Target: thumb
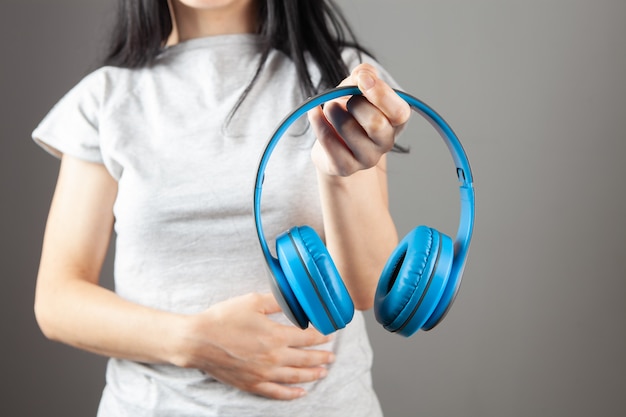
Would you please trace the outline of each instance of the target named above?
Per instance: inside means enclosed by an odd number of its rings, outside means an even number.
[[[355,71],[355,76],[357,83],[358,88],[365,94],[371,90],[376,86],[377,80],[377,76],[376,72],[366,67]]]
[[[276,300],[272,293],[263,293],[259,294],[258,303],[258,308],[260,313],[267,314],[272,314],[277,313],[282,311],[280,306]]]
[[[355,80],[358,87],[369,102],[380,110],[394,127],[400,126],[406,123],[409,119],[411,115],[411,108],[404,100],[395,93],[391,86],[380,78],[375,68],[368,64],[361,64],[354,69],[351,77]]]

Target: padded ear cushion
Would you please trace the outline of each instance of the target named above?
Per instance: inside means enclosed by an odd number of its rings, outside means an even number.
[[[276,240],[278,259],[292,290],[312,324],[322,333],[328,334],[344,327],[351,321],[354,313],[354,305],[325,246],[315,231],[307,225],[293,228],[279,236]]]
[[[434,229],[424,226],[420,226],[408,234],[395,249],[382,272],[375,296],[375,317],[388,331],[397,332],[404,336],[410,336],[422,327],[424,323],[431,315],[440,299],[449,276],[452,264],[453,250],[452,240]]]

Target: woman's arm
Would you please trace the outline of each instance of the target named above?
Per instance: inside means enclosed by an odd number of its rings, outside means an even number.
[[[320,379],[327,372],[323,366],[333,361],[332,352],[308,348],[330,340],[311,328],[304,331],[274,322],[266,316],[281,310],[271,294],[247,294],[215,305],[200,314],[180,315],[162,311],[135,304],[98,285],[100,272],[110,240],[113,222],[113,207],[118,185],[103,166],[64,156],[46,227],[35,297],[35,314],[43,333],[51,339],[103,355],[151,363],[166,363],[204,370],[221,381],[246,391],[276,399],[293,399],[305,394],[302,388],[290,385]]]
[[[340,85],[358,85],[364,95],[326,103],[323,109],[319,108],[309,111],[309,117],[318,140],[313,148],[312,157],[317,168],[324,221],[326,244],[358,310],[372,307],[378,279],[385,263],[398,241],[396,229],[388,209],[388,195],[385,154],[393,147],[396,133],[409,119],[411,112],[410,107],[385,82],[378,78],[375,68],[367,64],[361,64]]]
[[[327,248],[331,254],[341,276],[349,291],[357,309],[364,310],[372,307],[377,283],[384,265],[398,241],[396,229],[388,209],[387,199],[386,174],[384,170],[384,156],[382,161],[375,167],[359,171],[347,177],[328,176],[318,172],[324,219],[324,226]]]
[[[98,285],[100,271],[109,245],[113,222],[113,205],[117,191],[117,184],[102,165],[86,162],[65,156],[62,161],[57,184],[50,210],[45,232],[35,297],[35,314],[43,333],[51,339],[107,356],[122,356],[126,358],[152,362],[165,360],[171,353],[162,335],[169,333],[178,326],[179,317],[148,309],[123,300],[112,292]]]

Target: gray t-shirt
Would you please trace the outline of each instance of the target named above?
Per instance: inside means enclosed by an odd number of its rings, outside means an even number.
[[[260,57],[259,40],[255,35],[230,35],[190,40],[168,48],[151,68],[131,69],[103,67],[86,76],[50,112],[33,133],[34,140],[54,155],[65,154],[103,164],[118,182],[119,190],[114,206],[116,241],[114,281],[117,294],[142,305],[179,313],[199,313],[217,302],[246,293],[269,291],[264,262],[258,243],[252,213],[252,194],[257,163],[269,136],[283,117],[304,100],[293,63],[283,53],[272,51],[253,89],[229,123],[224,122],[255,72]],[[357,312],[352,322],[324,348],[333,350],[337,357],[326,378],[305,385],[309,395],[294,401],[276,401],[252,395],[224,384],[197,370],[114,359],[108,361],[106,384],[99,410],[99,417],[184,416],[342,416],[381,416],[380,406],[371,385],[372,353],[361,314]],[[279,143],[267,167],[262,209],[264,229],[272,247],[274,237],[291,226],[307,224],[324,236],[315,171],[309,153],[315,138],[303,117]],[[344,55],[350,68],[358,63],[357,53],[349,49]],[[282,313],[274,319],[287,322]]]

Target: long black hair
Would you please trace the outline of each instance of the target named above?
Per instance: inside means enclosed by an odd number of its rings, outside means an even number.
[[[262,41],[263,49],[255,75],[240,97],[226,120],[227,125],[252,88],[271,51],[275,49],[284,52],[294,63],[304,97],[309,97],[317,93],[322,89],[334,87],[349,75],[349,70],[342,58],[342,50],[346,47],[354,48],[359,54],[363,53],[373,56],[357,40],[355,35],[338,6],[331,0],[257,0],[257,32]],[[168,0],[119,0],[116,23],[113,29],[108,52],[101,64],[129,68],[149,67],[163,50],[173,29]],[[318,67],[321,77],[318,85],[314,85],[307,66],[307,54]],[[392,150],[402,152],[408,150],[396,144]]]
[[[337,5],[331,0],[257,0],[258,24],[257,32],[261,39],[263,47],[261,58],[257,71],[258,76],[270,52],[275,49],[283,52],[293,61],[300,81],[300,86],[306,97],[312,95],[322,88],[335,86],[350,73],[341,56],[342,49],[347,46],[355,48],[358,52],[367,52],[357,41],[355,36]],[[167,0],[119,0],[116,23],[112,33],[108,52],[102,64],[130,68],[150,66],[162,51],[173,28]],[[321,74],[320,85],[314,85],[308,70],[305,58],[308,54],[317,66]],[[244,93],[245,97],[255,80]]]

